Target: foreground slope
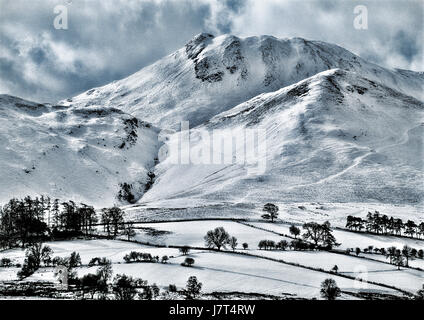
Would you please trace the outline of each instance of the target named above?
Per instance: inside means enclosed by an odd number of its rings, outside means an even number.
[[[372,80],[376,80],[399,91],[421,99],[424,77],[422,73],[400,70],[389,70],[368,62],[338,46],[320,41],[311,41],[300,38],[280,39],[270,36],[241,38],[230,35],[215,37],[209,34],[200,34],[190,41],[185,47],[145,68],[125,79],[111,83],[103,87],[92,89],[77,96],[61,102],[61,104],[84,106],[94,105],[112,106],[164,128],[178,128],[180,120],[188,120],[192,126],[197,126],[214,116],[264,92],[272,92],[329,69],[338,68],[355,72]]]
[[[144,193],[150,168],[153,167],[158,148],[157,129],[115,108],[94,106],[85,108],[57,106],[38,104],[7,95],[0,95],[0,204],[13,197],[44,194],[66,200],[84,201],[88,204],[100,206],[111,205],[119,202],[117,197],[124,183],[132,185],[132,191],[137,200]]]
[[[309,201],[330,202],[368,202],[417,204],[422,201],[423,161],[423,103],[411,97],[377,82],[343,70],[330,70],[275,92],[262,94],[226,112],[220,114],[190,133],[192,150],[206,148],[206,142],[200,138],[202,131],[230,129],[232,137],[243,135],[243,129],[261,128],[266,130],[266,153],[263,157],[266,162],[266,171],[262,174],[249,174],[248,170],[255,166],[255,156],[241,165],[237,160],[230,164],[202,165],[175,164],[177,155],[169,153],[168,158],[156,167],[157,180],[154,186],[143,198],[143,202],[157,202],[181,199],[186,203],[203,204],[207,202],[259,202],[272,201],[305,202]],[[175,134],[169,137],[168,150],[175,150],[172,145],[179,142]]]

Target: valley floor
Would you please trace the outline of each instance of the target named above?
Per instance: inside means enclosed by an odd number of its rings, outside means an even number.
[[[291,241],[288,224],[248,221],[201,220],[193,221],[150,223],[138,223],[134,225],[136,234],[132,241],[127,241],[123,235],[118,240],[79,240],[50,242],[46,244],[52,248],[55,256],[67,257],[74,251],[81,255],[82,265],[76,269],[78,276],[96,272],[97,267],[89,267],[88,262],[95,257],[105,257],[113,262],[113,274],[124,274],[146,280],[151,284],[155,283],[163,290],[173,283],[179,288],[184,288],[189,277],[196,276],[203,285],[203,293],[210,294],[216,292],[224,293],[237,292],[249,294],[253,293],[291,299],[293,298],[320,299],[320,283],[328,278],[334,279],[343,292],[341,299],[356,299],[368,293],[381,295],[403,297],[405,293],[414,293],[421,288],[424,282],[424,271],[416,268],[423,267],[423,261],[419,259],[410,262],[411,268],[403,267],[399,270],[380,254],[345,255],[344,248],[373,246],[378,247],[387,247],[393,245],[400,247],[406,244],[418,249],[424,248],[424,240],[369,235],[340,230],[334,231],[337,241],[341,244],[339,252],[257,250],[257,243],[263,239],[277,241],[284,240]],[[203,238],[207,231],[222,226],[232,236],[237,237],[239,244],[235,251],[228,248],[219,252],[206,249]],[[161,257],[166,255],[170,258],[168,263],[125,263],[122,257],[132,251],[142,252]],[[56,281],[53,267],[39,269],[36,273],[24,280],[25,282]],[[10,258],[14,264],[23,262],[26,253],[21,249],[11,249],[0,253],[0,258]],[[0,281],[18,281],[17,274],[19,267],[0,268]],[[181,266],[187,256],[195,260],[195,264],[191,267]],[[180,245],[193,247],[186,257],[179,250]],[[338,265],[338,273],[330,272],[334,265]],[[241,243],[248,243],[248,249],[242,249]]]

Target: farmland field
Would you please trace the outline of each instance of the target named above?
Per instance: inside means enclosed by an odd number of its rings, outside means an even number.
[[[334,229],[333,234],[340,245],[339,249],[354,248],[358,247],[362,249],[371,245],[376,248],[386,248],[392,246],[399,248],[401,248],[405,245],[418,249],[424,249],[424,240],[415,239],[403,237],[388,236],[355,232],[351,232],[346,230]],[[250,225],[276,232],[280,234],[290,235],[290,224],[260,222],[259,222],[249,222]],[[303,227],[297,226],[301,229]]]
[[[393,294],[400,294],[394,290],[370,284],[367,288],[357,288],[357,283],[353,280],[297,267],[263,259],[231,253],[222,253],[194,250],[189,253],[189,257],[195,258],[196,264],[192,267],[184,267],[180,265],[186,259],[176,249],[158,248],[118,241],[94,240],[90,241],[81,241],[54,243],[48,243],[56,248],[57,252],[63,255],[68,255],[74,250],[80,252],[83,264],[87,263],[91,258],[103,255],[113,260],[113,274],[124,274],[143,279],[156,284],[165,289],[169,284],[174,284],[179,287],[183,287],[189,276],[195,275],[204,285],[204,293],[240,291],[238,292],[269,294],[279,296],[290,296],[306,298],[319,297],[319,285],[326,278],[330,277],[335,279],[343,291],[352,292],[360,291]],[[153,255],[161,255],[166,254],[172,257],[168,264],[154,263],[135,263],[125,264],[122,259],[123,255],[132,250],[151,253]],[[54,281],[53,268],[40,268],[35,274],[26,279],[26,281]],[[16,279],[16,269],[9,269],[7,273],[0,273],[2,280],[9,280]],[[76,269],[79,276],[95,271],[97,267],[82,266]],[[22,252],[11,250],[2,255],[21,259]]]
[[[135,239],[142,242],[148,242],[153,244],[166,245],[186,245],[196,247],[205,247],[204,237],[208,231],[222,226],[231,236],[235,236],[238,240],[240,245],[245,242],[251,247],[256,247],[259,241],[263,239],[267,239],[277,241],[284,239],[283,237],[264,231],[252,228],[236,222],[231,221],[209,220],[201,221],[174,222],[160,223],[154,223],[138,224],[137,234]],[[287,238],[285,240],[291,240]]]
[[[248,222],[255,227],[233,221],[207,220],[203,221],[168,222],[162,223],[139,223],[135,225],[134,241],[127,241],[125,236],[120,236],[121,240],[79,240],[50,242],[44,243],[53,250],[54,256],[67,257],[74,251],[80,254],[82,265],[76,269],[78,276],[96,272],[97,268],[86,266],[93,257],[104,257],[111,260],[114,274],[124,274],[146,280],[150,283],[155,283],[165,290],[170,283],[183,288],[189,276],[196,276],[203,284],[203,293],[222,292],[233,292],[256,293],[283,297],[310,298],[320,298],[319,289],[320,283],[327,278],[333,278],[344,293],[341,298],[354,298],[348,293],[367,292],[402,296],[403,292],[391,288],[396,288],[412,293],[419,289],[424,281],[424,271],[405,268],[399,269],[383,260],[374,261],[355,256],[321,251],[302,251],[258,250],[258,241],[265,239],[277,242],[281,240],[291,241],[292,239],[280,236],[272,232],[258,229],[261,228],[288,235],[288,225],[257,222]],[[205,248],[204,237],[207,231],[218,227],[224,227],[227,232],[239,240],[235,253],[228,247],[221,252],[212,252]],[[385,240],[383,236],[372,236],[336,230],[336,238],[345,248],[359,245],[378,244]],[[125,263],[123,257],[132,251],[141,252],[161,257],[165,255],[169,257],[168,263]],[[55,281],[54,267],[42,267],[24,281]],[[25,258],[25,251],[21,249],[13,249],[0,252],[0,259],[7,257],[14,263],[22,264]],[[17,280],[18,267],[0,268],[0,281]],[[195,250],[190,250],[186,257],[177,249],[166,246],[187,246],[200,248]],[[392,243],[403,244],[413,244],[422,242],[401,238]],[[193,267],[181,266],[187,256],[195,260]],[[338,268],[338,274],[330,273],[335,264]],[[354,278],[360,278],[373,283],[359,282]],[[245,241],[248,245],[247,250],[240,247]]]

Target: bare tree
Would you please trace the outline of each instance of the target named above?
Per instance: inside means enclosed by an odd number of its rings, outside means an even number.
[[[127,225],[124,230],[124,234],[127,236],[128,240],[128,241],[136,235],[136,233],[134,229],[134,227],[132,223],[131,223]]]
[[[290,229],[289,230],[291,234],[295,236],[296,239],[297,237],[300,233],[300,229],[294,225],[291,225]]]
[[[341,295],[341,291],[336,282],[334,279],[325,279],[321,284],[321,288],[320,292],[322,297],[328,300],[335,300]]]
[[[219,251],[223,246],[225,249],[225,245],[229,244],[230,239],[230,235],[227,233],[223,227],[219,227],[212,230],[208,231],[205,237],[204,238],[206,245],[211,248],[216,247]]]
[[[238,238],[235,238],[234,236],[230,238],[229,243],[229,244],[233,251],[235,251],[236,248],[238,244],[237,239]]]
[[[405,245],[402,250],[402,255],[405,257],[406,261],[406,267],[409,267],[409,260],[413,260],[414,256],[413,253],[413,249],[410,247],[406,245]]]
[[[274,222],[274,218],[275,220],[278,216],[279,207],[272,203],[268,203],[264,205],[263,210],[264,212],[265,210],[266,214],[263,214],[262,217],[263,218],[267,220],[271,219],[271,222]]]
[[[184,255],[187,255],[189,253],[190,249],[188,246],[184,246],[180,248],[179,247],[179,251]]]
[[[201,293],[202,283],[198,281],[196,276],[190,276],[187,282],[186,289],[187,294],[189,298],[193,298],[193,299]]]

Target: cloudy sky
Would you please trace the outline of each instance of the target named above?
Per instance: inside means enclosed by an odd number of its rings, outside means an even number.
[[[423,71],[423,0],[376,0],[372,1],[350,0],[156,0],[0,0],[0,94],[5,93],[41,102],[54,102],[60,99],[72,96],[80,92],[127,76],[181,47],[199,32],[210,32],[216,35],[227,33],[243,36],[267,34],[282,38],[295,36],[336,43],[367,59],[384,66]],[[365,5],[368,10],[368,30],[358,30],[353,27],[354,9],[358,5]],[[56,5],[65,5],[68,12],[68,30],[58,30],[54,28],[55,10]]]

